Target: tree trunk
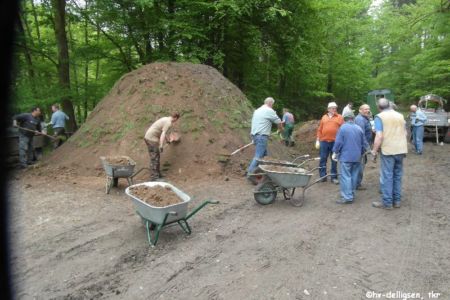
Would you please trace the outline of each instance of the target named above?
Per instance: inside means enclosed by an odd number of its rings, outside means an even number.
[[[88,110],[88,87],[89,59],[90,58],[86,57],[85,64],[85,72],[84,85],[84,89],[83,116],[83,122],[85,122],[87,118]],[[89,46],[88,31],[88,23],[86,19],[85,20],[84,28],[85,44],[86,48],[90,47]],[[86,1],[86,11],[90,2]]]
[[[65,0],[52,0],[52,5],[55,16],[55,33],[58,51],[58,76],[60,87],[62,88],[63,92],[69,94],[70,90],[70,72],[69,57],[68,44],[65,26],[66,25],[65,12],[65,7],[66,3]],[[67,131],[73,133],[77,128],[77,123],[75,118],[74,107],[72,102],[69,96],[63,96],[61,101],[63,109],[70,119],[67,123]]]
[[[26,34],[25,33],[23,23],[27,22],[25,21],[27,20],[22,20],[19,15],[19,19],[17,23],[18,25],[19,34],[22,39],[23,48],[24,50],[24,54],[27,65],[27,70],[30,84],[33,96],[33,97],[37,97],[37,92],[35,82],[35,75],[34,68],[32,60],[32,57],[27,45],[27,38]],[[30,38],[31,40],[31,36],[27,36]],[[30,34],[29,31],[28,34]]]
[[[34,0],[30,0],[32,9],[32,14],[33,14],[36,31],[38,42],[39,46],[43,45],[42,44],[40,30],[37,14],[34,3]]]

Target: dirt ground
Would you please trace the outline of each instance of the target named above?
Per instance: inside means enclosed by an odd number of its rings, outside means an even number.
[[[450,299],[450,202],[449,191],[450,145],[438,146],[426,143],[423,157],[409,154],[405,162],[403,186],[404,196],[401,208],[389,211],[372,208],[370,202],[378,199],[378,166],[369,162],[365,177],[366,191],[359,191],[354,204],[341,206],[334,202],[338,197],[338,186],[328,183],[317,184],[308,191],[304,207],[293,207],[279,197],[273,205],[261,206],[254,201],[251,186],[241,177],[218,177],[202,182],[170,178],[172,183],[195,198],[190,206],[198,205],[205,199],[218,199],[221,204],[208,206],[199,212],[190,222],[193,232],[188,236],[178,227],[168,227],[162,231],[158,245],[154,248],[148,247],[145,229],[135,212],[131,200],[124,194],[125,180],[119,180],[119,189],[113,188],[110,195],[104,193],[105,178],[71,176],[55,179],[43,175],[37,178],[20,178],[24,173],[18,173],[10,185],[12,211],[11,224],[15,286],[18,299],[312,299],[367,299],[366,292],[386,293],[390,292],[421,293],[422,299],[430,299],[428,292],[440,293],[439,299]]]

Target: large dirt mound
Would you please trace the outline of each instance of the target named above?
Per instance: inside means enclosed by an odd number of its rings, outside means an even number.
[[[219,154],[229,153],[241,146],[250,142],[249,129],[253,109],[243,93],[212,67],[187,63],[152,63],[125,75],[118,81],[107,96],[99,103],[86,122],[66,143],[52,154],[48,161],[57,168],[76,170],[79,175],[103,175],[99,157],[106,155],[128,155],[137,162],[137,168],[148,166],[149,158],[143,137],[147,129],[154,121],[163,116],[167,116],[174,111],[179,111],[182,115],[175,128],[181,135],[181,142],[176,145],[170,145],[165,148],[162,156],[161,167],[166,175],[186,178],[205,177],[230,171],[230,165],[240,172],[244,169],[253,152],[252,148],[247,149],[245,153],[233,157],[231,164],[224,163],[224,157]],[[281,153],[280,145],[275,145],[275,152]]]
[[[302,123],[294,132],[293,135],[295,140],[297,141],[300,152],[305,153],[314,154],[318,154],[318,152],[315,148],[315,143],[317,134],[317,130],[320,122],[319,120],[313,120]]]

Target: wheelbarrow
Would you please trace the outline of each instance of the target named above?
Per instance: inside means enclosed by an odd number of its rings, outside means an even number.
[[[109,194],[110,190],[113,186],[117,188],[119,178],[126,178],[129,186],[133,184],[133,178],[146,168],[142,168],[135,173],[134,171],[136,164],[134,160],[127,156],[115,156],[115,157],[124,159],[128,161],[128,165],[115,165],[108,162],[107,157],[101,156],[100,158],[107,177],[106,181],[105,190],[106,194]]]
[[[302,168],[296,167],[265,165],[260,165],[259,167],[263,172],[257,175],[264,175],[254,191],[254,198],[259,204],[266,205],[273,203],[275,201],[278,192],[282,192],[285,200],[289,200],[291,205],[299,207],[303,205],[305,197],[305,192],[312,186],[317,183],[322,181],[325,178],[333,175],[331,174],[321,177],[314,181],[310,182],[312,175],[313,177],[312,171],[316,170],[317,168],[310,170],[306,170]],[[302,188],[302,195],[294,197],[294,194],[297,188]]]
[[[188,208],[188,204],[192,199],[191,197],[174,186],[172,184],[164,182],[147,182],[130,186],[124,192],[131,197],[137,213],[143,222],[146,228],[148,242],[150,246],[154,247],[158,241],[159,235],[163,227],[177,223],[186,234],[191,234],[191,228],[187,221],[208,204],[218,204],[218,201],[206,200],[195,208],[189,213],[187,212]],[[136,197],[130,193],[130,188],[142,185],[150,187],[154,187],[158,186],[170,188],[183,202],[162,207],[153,206]]]

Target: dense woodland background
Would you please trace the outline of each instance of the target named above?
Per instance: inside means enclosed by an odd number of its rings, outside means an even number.
[[[388,87],[394,91],[397,102],[406,104],[413,102],[426,93],[435,93],[450,100],[450,0],[386,0],[378,7],[368,0],[122,0],[23,0],[17,30],[14,79],[12,88],[14,97],[12,112],[28,110],[35,104],[43,107],[49,116],[51,103],[61,103],[65,112],[73,116],[69,132],[85,121],[89,113],[122,75],[145,64],[157,61],[186,61],[207,64],[215,67],[240,88],[256,107],[268,94],[278,99],[277,108],[289,106],[300,120],[316,117],[323,112],[325,103],[332,98],[342,105],[349,100],[359,103],[364,101],[369,90]]]

